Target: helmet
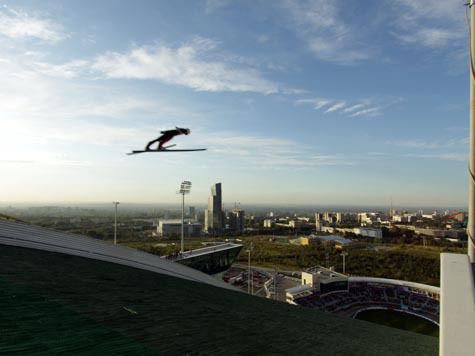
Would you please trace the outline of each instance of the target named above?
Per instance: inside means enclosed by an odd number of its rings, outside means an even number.
[[[181,133],[186,135],[190,134],[191,130],[187,128],[182,128],[176,127],[177,130]]]

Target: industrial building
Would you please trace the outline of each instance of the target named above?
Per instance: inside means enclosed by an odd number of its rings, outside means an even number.
[[[157,235],[160,237],[178,237],[181,235],[181,231],[182,221],[178,219],[171,219],[167,220],[160,220],[157,229]],[[184,228],[184,236],[191,237],[200,237],[202,229],[202,224],[200,223],[189,221],[185,221]]]

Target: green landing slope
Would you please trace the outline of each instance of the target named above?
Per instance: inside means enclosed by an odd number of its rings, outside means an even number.
[[[63,354],[140,355],[157,354],[161,355],[282,354],[351,355],[438,355],[438,339],[357,320],[349,319],[259,298],[190,281],[170,277],[115,264],[55,253],[0,245],[0,354]]]

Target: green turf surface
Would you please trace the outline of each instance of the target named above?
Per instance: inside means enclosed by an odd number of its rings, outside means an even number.
[[[400,329],[413,331],[419,333],[436,337],[439,337],[439,327],[435,324],[427,320],[411,314],[390,310],[375,309],[373,310],[366,310],[359,313],[358,314],[356,319],[368,321]]]
[[[261,354],[382,355],[438,355],[438,339],[427,336],[293,306],[189,281],[113,264],[65,255],[0,245],[0,301],[2,309],[0,316],[0,351],[17,349],[19,354],[35,353],[66,354],[86,353],[103,354],[102,349],[112,354],[147,354],[148,349],[160,355],[176,354],[180,355]],[[59,352],[61,348],[68,351]]]
[[[123,353],[130,355],[150,355],[154,353],[142,344],[101,325],[86,317],[80,315],[72,310],[57,303],[48,301],[22,287],[0,280],[0,354],[32,354],[36,353],[41,354],[49,353],[54,354],[82,354],[115,355]]]

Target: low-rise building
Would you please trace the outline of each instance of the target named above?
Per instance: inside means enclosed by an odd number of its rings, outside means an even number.
[[[356,227],[358,228],[354,228],[353,231],[355,234],[360,235],[365,237],[382,238],[382,230],[378,228],[372,228],[360,227]]]
[[[179,219],[172,219],[168,220],[160,220],[157,229],[157,235],[160,237],[177,237],[181,236],[181,229],[182,221]],[[185,221],[184,228],[184,236],[191,237],[197,237],[201,235],[202,228],[202,224],[195,222],[189,221]]]
[[[334,227],[326,226],[321,226],[320,231],[323,232],[329,233],[333,233],[335,232],[335,228]]]
[[[308,246],[309,244],[309,238],[307,237],[300,237],[298,238],[289,240],[289,244],[303,246]]]
[[[263,227],[266,228],[271,228],[275,225],[275,221],[272,219],[264,219],[263,222]]]
[[[346,275],[336,272],[332,269],[328,269],[320,266],[311,268],[301,274],[301,284],[311,286],[315,292],[319,292],[323,294],[334,291],[348,290],[348,278]]]
[[[316,236],[312,237],[324,244],[333,244],[337,247],[342,247],[346,245],[352,244],[352,240],[344,238],[343,236],[337,235],[323,235],[321,236]]]
[[[445,237],[448,231],[448,230],[439,229],[425,228],[418,228],[416,227],[414,231],[415,231],[415,233],[419,235],[423,235],[441,238],[441,237]]]

